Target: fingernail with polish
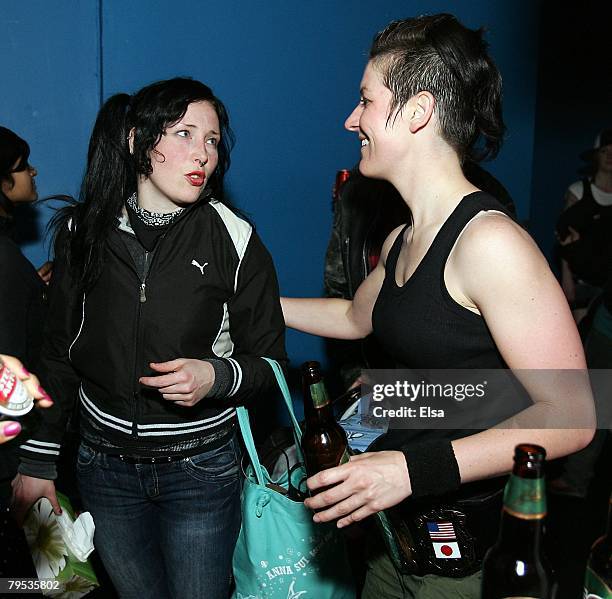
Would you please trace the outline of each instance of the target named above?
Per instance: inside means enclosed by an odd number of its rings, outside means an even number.
[[[22,376],[29,378],[31,375],[31,373],[27,370],[25,366],[22,365]]]
[[[12,422],[4,428],[2,432],[3,432],[5,436],[10,437],[15,436],[20,433],[22,428],[19,422]]]
[[[50,396],[49,395],[44,389],[43,387],[39,385],[38,388],[39,393],[40,393],[44,396],[43,399],[47,400],[52,401]]]

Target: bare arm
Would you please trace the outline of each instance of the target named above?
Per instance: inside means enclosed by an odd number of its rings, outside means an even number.
[[[556,458],[581,449],[592,439],[594,423],[594,409],[581,342],[570,311],[562,291],[535,243],[520,227],[502,215],[488,215],[471,224],[458,245],[449,265],[463,283],[464,295],[481,313],[503,358],[524,385],[534,404],[498,427],[453,442],[463,483],[502,474],[512,469],[513,447],[527,438],[545,447],[549,458]]]
[[[352,301],[335,298],[293,298],[281,297],[281,304],[286,325],[292,328],[315,335],[331,338],[342,339],[359,339],[365,337],[372,332],[372,310],[384,280],[386,258],[391,247],[403,227],[403,225],[394,230],[388,237],[383,245],[380,262],[359,287]]]

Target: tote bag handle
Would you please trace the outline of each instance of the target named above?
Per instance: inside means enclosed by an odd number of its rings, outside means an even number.
[[[248,412],[244,406],[239,406],[236,410],[238,421],[245,446],[257,478],[258,484],[265,486],[267,482],[262,466],[261,466],[253,438]],[[293,410],[293,404],[283,371],[277,361],[264,357],[263,359],[270,364],[282,393],[286,407],[290,417],[298,456],[302,463],[304,462],[301,446],[301,430]]]

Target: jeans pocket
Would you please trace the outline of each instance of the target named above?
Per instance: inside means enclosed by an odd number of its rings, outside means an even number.
[[[232,438],[229,442],[218,448],[192,456],[183,460],[183,468],[190,475],[203,482],[220,482],[234,480],[238,478],[239,472],[239,459],[236,441]]]
[[[85,444],[81,443],[79,447],[77,456],[76,469],[79,474],[85,474],[93,471],[96,466],[96,459],[98,456],[98,452]]]

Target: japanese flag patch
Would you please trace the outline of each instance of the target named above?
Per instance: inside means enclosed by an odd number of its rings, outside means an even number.
[[[455,531],[452,523],[447,521],[432,522],[428,521],[426,525],[436,558],[441,559],[457,559],[462,557],[456,537]]]

